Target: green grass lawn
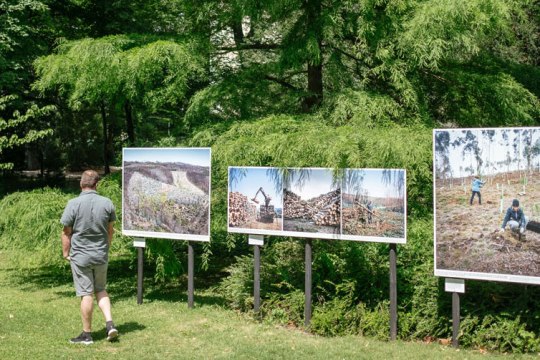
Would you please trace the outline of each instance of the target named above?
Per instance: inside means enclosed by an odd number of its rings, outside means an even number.
[[[110,343],[105,340],[104,323],[101,314],[97,308],[94,317],[94,344],[88,346],[69,344],[68,339],[77,335],[81,330],[78,306],[79,302],[73,292],[69,270],[62,274],[40,269],[21,270],[11,267],[7,252],[0,252],[0,359],[232,359],[455,359],[485,359],[486,355],[472,351],[458,350],[435,344],[397,342],[382,342],[358,336],[327,338],[311,335],[301,331],[258,322],[222,307],[223,299],[206,293],[196,293],[196,305],[194,309],[187,309],[184,289],[177,286],[153,288],[149,285],[143,305],[136,305],[136,284],[135,271],[128,268],[128,263],[120,261],[111,265],[109,289],[113,303],[113,314],[120,333],[119,341]],[[488,357],[518,358],[519,356],[488,355]]]

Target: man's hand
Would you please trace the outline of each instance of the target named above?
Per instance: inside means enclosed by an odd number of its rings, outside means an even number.
[[[70,256],[64,256],[64,259],[68,261],[69,263],[71,260]]]
[[[523,234],[525,230],[524,226],[523,228],[522,226],[520,229],[520,234]]]
[[[501,234],[505,232],[505,229],[504,228],[500,228],[499,233],[501,233]]]

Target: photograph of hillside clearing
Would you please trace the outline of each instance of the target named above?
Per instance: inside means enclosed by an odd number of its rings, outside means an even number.
[[[393,239],[397,242],[405,242],[406,217],[405,190],[405,171],[394,169],[347,169],[344,174],[342,187],[343,191],[342,198],[343,203],[342,214],[342,233],[344,239],[372,240],[377,241],[373,238],[386,238]]]
[[[267,168],[233,167],[229,167],[228,217],[229,230],[240,232],[244,229],[248,232],[254,233],[258,231],[265,233],[269,233],[282,230],[282,203],[280,174],[277,169]]]
[[[437,275],[532,283],[540,284],[540,128],[517,128],[509,129],[434,130],[435,217],[435,251]]]
[[[209,229],[210,149],[129,149],[124,149],[123,168],[123,229],[126,234],[143,236],[144,232],[150,232],[149,237],[157,237],[161,234],[169,234],[165,237],[182,238],[181,234],[204,235],[209,235]],[[132,233],[133,231],[142,233]]]
[[[283,194],[284,202],[283,211],[284,221],[283,230],[287,231],[303,233],[311,233],[332,234],[339,235],[340,231],[341,209],[341,190],[339,185],[334,180],[333,172],[329,169],[289,169],[284,177],[284,187]]]

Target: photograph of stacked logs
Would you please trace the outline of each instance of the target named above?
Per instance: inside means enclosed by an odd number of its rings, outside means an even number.
[[[251,167],[229,167],[228,220],[228,231],[238,233],[365,241],[406,243],[406,196],[405,169],[347,169],[337,170],[326,168],[273,168]]]
[[[334,183],[332,170],[328,169],[295,169],[288,173],[289,179],[285,182],[289,185],[283,191],[284,205],[283,213],[284,217],[284,231],[306,232],[309,233],[315,232],[335,234],[339,234],[341,217],[341,191],[339,187],[337,189]]]
[[[238,192],[229,192],[229,226],[239,226],[243,224],[247,223],[256,219],[256,205],[250,204],[248,197]]]

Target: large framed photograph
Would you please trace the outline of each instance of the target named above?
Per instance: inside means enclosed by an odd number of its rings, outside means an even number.
[[[482,129],[439,129],[433,131],[434,161],[435,255],[435,275],[448,277],[536,284],[540,284],[540,157],[540,128],[486,128]]]
[[[342,239],[351,240],[396,243],[406,243],[406,181],[406,172],[402,169],[346,169],[343,176],[342,191]]]
[[[228,208],[228,232],[327,239],[398,243],[406,243],[406,172],[402,169],[349,169],[307,168],[241,167],[229,167]]]
[[[186,240],[210,241],[210,192],[211,148],[123,148],[123,214],[122,230],[124,235],[133,236]]]
[[[341,209],[341,188],[340,173],[335,173],[332,169],[310,168],[284,169],[283,176],[283,225],[284,235],[292,236],[334,239],[338,239],[340,235]]]
[[[228,172],[229,180],[228,203],[228,228],[229,232],[233,232],[257,234],[277,234],[282,231],[283,226],[282,195],[282,173],[278,168],[256,167],[229,167]]]

